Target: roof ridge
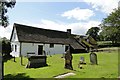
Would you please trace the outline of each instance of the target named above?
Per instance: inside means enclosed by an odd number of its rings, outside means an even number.
[[[23,24],[15,23],[13,24],[15,25],[24,26],[24,27],[28,27],[36,29],[39,29],[51,31],[59,32],[68,33],[64,31],[54,30],[50,29],[40,28],[37,26],[32,26]],[[19,26],[17,26],[17,27],[18,27]]]

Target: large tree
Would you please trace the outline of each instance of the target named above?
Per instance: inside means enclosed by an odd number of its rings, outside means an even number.
[[[100,28],[98,27],[92,27],[87,31],[86,35],[88,35],[95,39],[95,40],[99,40],[98,31],[99,33]]]
[[[16,1],[14,0],[0,0],[0,25],[4,27],[7,27],[9,23],[8,20],[8,16],[6,14],[8,10],[8,8],[13,8],[15,5]]]
[[[114,11],[107,16],[108,17],[103,19],[101,24],[100,25],[102,30],[101,35],[105,36],[104,37],[104,39],[109,40],[110,40],[114,43],[118,43],[116,42],[120,41],[120,8],[116,9],[114,9]]]

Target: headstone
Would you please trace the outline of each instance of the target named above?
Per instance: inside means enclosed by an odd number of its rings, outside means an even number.
[[[80,64],[83,64],[85,61],[84,57],[80,57]]]
[[[29,68],[37,68],[45,66],[47,66],[46,60],[47,56],[28,56],[28,63],[26,67]]]
[[[82,64],[86,64],[85,59],[82,55],[80,58],[80,60],[78,66],[78,68],[82,69]]]
[[[71,52],[70,54],[70,49],[69,47],[65,54],[65,69],[68,69],[73,70],[72,63],[72,57],[73,59]]]
[[[95,53],[91,52],[90,55],[90,60],[91,64],[98,64],[97,61],[97,55]]]

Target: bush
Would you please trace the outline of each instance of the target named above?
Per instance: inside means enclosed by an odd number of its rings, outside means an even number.
[[[7,56],[10,55],[11,50],[11,46],[10,42],[8,42],[4,40],[2,42],[2,50],[3,56]]]

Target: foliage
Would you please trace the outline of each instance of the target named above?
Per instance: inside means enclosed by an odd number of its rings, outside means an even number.
[[[3,39],[2,42],[2,50],[3,56],[9,56],[11,51],[11,45],[9,40],[5,39]]]
[[[89,58],[89,54],[73,54],[73,62],[72,60],[73,68],[75,70],[72,70],[64,69],[64,58],[61,58],[62,55],[60,54],[52,55],[52,57],[48,56],[47,57],[47,62],[48,66],[39,68],[34,68],[26,69],[25,66],[21,66],[20,63],[20,58],[16,58],[16,62],[15,63],[13,59],[12,59],[4,63],[4,72],[5,72],[4,74],[7,79],[6,75],[10,74],[12,75],[16,75],[21,73],[25,73],[24,77],[25,76],[29,76],[29,78],[54,78],[52,77],[56,76],[60,74],[63,74],[68,72],[72,72],[76,74],[77,75],[72,76],[68,76],[69,78],[68,80],[71,78],[71,79],[76,78],[74,79],[79,78],[104,78],[102,77],[107,78],[117,78],[118,76],[118,52],[116,51],[111,51],[113,52],[108,53],[110,52],[97,52],[98,64],[99,65],[90,65]],[[83,65],[83,69],[79,69],[78,67],[79,59],[80,61],[80,56],[84,56],[86,64],[87,65]],[[26,65],[27,63],[27,59],[25,58],[23,58],[23,64]],[[15,76],[11,77],[11,78],[15,78],[13,77]],[[17,79],[17,76],[16,77]]]
[[[98,41],[97,44],[98,42],[98,46],[99,48],[108,47],[119,47],[120,45],[120,43],[114,44],[113,45],[112,41]]]
[[[113,42],[111,43],[116,43],[120,41],[120,8],[116,9],[115,8],[113,13],[112,11],[112,13],[108,15],[108,17],[103,19],[102,23],[100,24],[102,31],[100,34],[106,39],[104,40],[110,40]]]
[[[87,32],[86,35],[88,35],[95,39],[97,42],[98,38],[99,40],[98,33],[100,29],[99,27],[94,27],[90,28]]]
[[[14,0],[1,0],[0,3],[0,25],[4,26],[5,27],[9,26],[8,25],[8,16],[5,14],[8,12],[8,8],[13,8],[15,5],[16,1]]]

